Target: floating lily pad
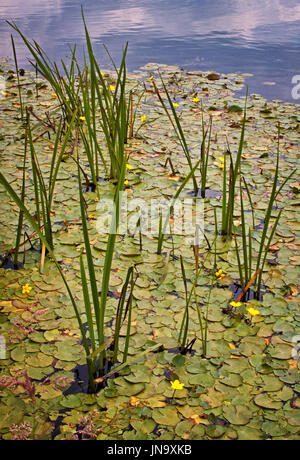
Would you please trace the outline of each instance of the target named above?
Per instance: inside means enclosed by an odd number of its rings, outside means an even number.
[[[172,426],[176,426],[179,422],[180,421],[178,415],[176,407],[169,406],[167,407],[153,410],[152,416],[155,422],[160,425]]]
[[[277,410],[282,408],[282,403],[280,402],[273,401],[268,395],[267,393],[261,393],[254,398],[254,402],[259,406],[264,408]]]
[[[253,416],[252,412],[245,406],[241,405],[231,405],[223,407],[223,414],[226,419],[231,423],[234,425],[246,425],[250,420]]]

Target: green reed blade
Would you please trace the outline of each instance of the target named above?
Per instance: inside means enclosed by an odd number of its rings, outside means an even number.
[[[53,170],[52,166],[50,171],[49,188],[49,198],[48,200],[51,207],[53,198],[55,186],[57,179],[58,174],[60,165],[66,150],[67,144],[71,136],[74,124],[77,114],[77,108],[72,115],[72,117],[69,123],[68,128],[65,135],[64,135],[62,144],[58,156],[57,155],[58,144],[60,137],[57,133],[54,151]],[[54,167],[54,163],[57,156],[56,164]]]
[[[131,327],[132,309],[133,297],[134,281],[133,276],[134,274],[132,270],[131,277],[131,286],[128,300],[126,310],[128,313],[127,326],[125,343],[123,355],[123,363],[127,362],[128,357],[128,353],[130,337]]]
[[[224,230],[226,235],[230,238],[232,237],[233,219],[234,212],[235,192],[236,183],[238,175],[240,171],[242,154],[244,145],[245,131],[247,112],[248,88],[247,90],[244,111],[241,133],[237,155],[236,159],[234,164],[231,156],[231,171],[229,191],[228,201],[227,205],[226,218],[225,228]],[[230,156],[231,153],[229,149]]]
[[[227,163],[226,152],[224,155],[224,160],[223,179],[223,183],[222,202],[222,234],[226,234],[226,230],[227,210]]]
[[[244,280],[244,284],[247,285],[249,280],[248,277],[249,270],[248,269],[248,260],[247,239],[247,235],[245,218],[243,200],[242,192],[241,179],[240,182],[240,200],[241,214],[242,234],[242,246],[243,250],[244,266],[244,275],[245,273]]]
[[[93,321],[91,304],[86,275],[83,259],[82,254],[80,257],[80,269],[81,279],[82,289],[84,301],[85,311],[87,318],[88,327],[92,350],[95,351],[96,347],[96,346]]]
[[[125,174],[126,168],[126,159],[124,158],[120,176],[116,190],[115,196],[113,213],[110,231],[107,243],[105,256],[103,273],[101,290],[100,307],[100,335],[99,340],[100,346],[103,342],[104,338],[103,332],[104,324],[104,319],[109,288],[109,283],[111,271],[112,261],[114,252],[116,237],[118,229],[119,223],[119,215],[121,203],[121,189],[123,192]],[[104,357],[102,353],[100,357],[100,367],[103,367],[103,361]]]
[[[23,211],[26,218],[30,224],[33,229],[37,234],[47,249],[62,278],[66,288],[72,304],[79,326],[86,354],[89,357],[90,353],[89,347],[84,328],[77,305],[73,296],[71,290],[62,270],[60,265],[55,257],[54,253],[52,249],[49,245],[47,240],[41,231],[39,225],[37,224],[27,208],[8,182],[4,175],[0,171],[0,183],[3,185],[7,192],[19,208]]]
[[[25,193],[26,183],[25,179],[26,167],[27,156],[28,138],[28,130],[27,126],[28,122],[28,114],[27,117],[27,122],[25,130],[25,144],[24,149],[23,164],[22,183],[21,196],[21,200],[24,205],[25,202]],[[21,238],[23,223],[24,217],[24,213],[20,208],[19,215],[18,224],[14,255],[14,265],[17,266],[18,264],[18,257],[19,249]]]
[[[185,155],[189,165],[191,171],[193,171],[192,175],[194,188],[194,193],[196,197],[198,193],[198,187],[194,172],[194,169],[192,165],[192,162],[185,136],[178,117],[170,96],[169,93],[161,76],[160,77],[161,81],[165,92],[167,96],[169,103],[175,122],[175,124],[173,120],[166,105],[161,96],[154,80],[152,81],[153,87],[154,85],[155,92],[159,99],[165,111],[167,116],[173,127],[175,133],[180,143]],[[197,163],[199,164],[202,159]]]
[[[265,248],[264,257],[263,255],[262,261],[260,265],[261,270],[257,278],[257,293],[258,299],[260,294],[262,279],[263,271],[265,264],[269,248],[278,225],[281,215],[283,210],[280,210],[274,224],[270,235],[266,245]]]
[[[234,235],[235,247],[237,259],[239,272],[240,279],[241,285],[243,290],[244,289],[246,285],[245,285],[243,272],[243,268],[240,257],[238,244],[237,241],[236,235]]]
[[[195,166],[192,169],[185,179],[183,181],[176,192],[171,200],[170,207],[170,209],[174,208],[174,204],[177,199],[184,188],[190,179],[194,174],[200,163],[201,159],[199,159]],[[163,236],[159,238],[157,250],[157,254],[161,254],[164,237],[167,227],[169,218],[169,214],[168,214],[165,221],[163,228],[163,230],[159,233]]]
[[[14,58],[15,65],[16,71],[17,80],[18,84],[18,91],[20,107],[21,120],[24,121],[24,111],[22,97],[20,82],[19,71],[17,58],[14,40],[12,33],[11,35],[11,40]]]
[[[280,128],[278,128],[278,139],[277,158],[276,162],[275,175],[273,181],[273,185],[266,213],[263,230],[260,245],[258,256],[257,260],[256,271],[260,268],[262,256],[264,249],[265,242],[270,221],[274,202],[277,194],[276,193],[279,170],[280,146]],[[260,275],[256,280],[256,285],[260,278],[261,279]]]
[[[252,217],[252,222],[253,230],[255,227],[255,215],[254,208],[250,192],[249,188],[244,176],[242,176],[242,179],[244,183],[247,193],[249,201],[251,207]]]
[[[249,269],[248,274],[248,280],[251,280],[252,278],[252,231],[250,227],[249,226],[248,242],[249,250],[248,255],[249,253],[248,260]]]
[[[125,302],[128,285],[133,271],[133,267],[129,267],[125,281],[123,285],[120,298],[118,304],[115,322],[114,344],[113,364],[114,362],[115,364],[117,360],[119,340],[119,336],[122,323],[122,317],[124,305]]]
[[[181,325],[178,341],[179,341],[181,349],[181,352],[183,352],[185,348],[187,339],[189,324],[189,308],[191,300],[192,294],[192,290],[189,297],[188,296],[188,292],[186,275],[183,260],[182,255],[180,255],[180,260],[182,276],[184,285],[186,301],[185,311]],[[183,338],[182,336],[183,333]]]
[[[88,270],[89,274],[91,291],[92,295],[94,311],[95,311],[96,323],[97,334],[100,346],[103,342],[104,335],[103,330],[103,323],[101,323],[100,307],[99,300],[97,284],[94,265],[91,249],[88,230],[87,225],[87,219],[85,210],[83,193],[82,189],[80,168],[78,167],[79,196],[81,215],[82,229],[84,240]]]

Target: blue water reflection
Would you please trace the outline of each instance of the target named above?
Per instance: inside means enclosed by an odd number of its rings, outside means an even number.
[[[0,56],[11,56],[10,35],[11,31],[4,19],[14,19],[26,36],[36,40],[47,52],[51,58],[59,59],[68,55],[68,46],[77,43],[79,56],[83,57],[84,32],[81,17],[80,5],[83,4],[86,18],[97,56],[106,66],[108,61],[103,48],[103,42],[107,46],[116,60],[120,57],[123,45],[129,41],[128,68],[133,70],[149,62],[156,62],[179,65],[188,69],[213,70],[226,73],[236,72],[254,74],[246,80],[250,91],[262,94],[269,99],[291,100],[292,76],[300,73],[300,0],[138,0],[115,0],[110,2],[99,0],[0,0]],[[26,66],[28,53],[15,33],[19,60],[22,66]]]

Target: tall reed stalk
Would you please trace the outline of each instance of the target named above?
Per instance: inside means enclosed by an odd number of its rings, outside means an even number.
[[[32,130],[30,124],[30,118],[28,113],[27,123],[28,141],[30,150],[32,171],[32,176],[34,188],[34,200],[36,211],[36,217],[38,225],[42,227],[48,244],[52,249],[54,248],[53,241],[53,236],[51,218],[51,210],[56,182],[61,162],[70,138],[76,114],[76,110],[60,146],[61,132],[61,122],[57,131],[53,150],[49,173],[46,181],[45,176],[42,171],[39,164],[39,160],[37,155],[32,137]]]
[[[202,116],[202,131],[201,154],[201,161],[200,165],[201,179],[201,197],[205,199],[206,193],[207,176],[208,168],[208,164],[210,148],[211,141],[212,127],[212,117],[210,117],[209,126],[205,130],[204,114],[203,105],[201,102]],[[205,143],[207,139],[207,144]]]
[[[162,219],[162,214],[160,214],[159,227],[158,237],[157,254],[161,254],[162,250],[163,243],[166,233],[167,228],[170,220],[174,212],[174,208],[176,200],[178,199],[182,191],[188,182],[194,175],[195,172],[199,165],[201,160],[199,160],[187,176],[183,181],[174,195],[171,200],[169,208],[169,212],[167,212],[167,215],[165,219],[164,225],[163,226]]]
[[[36,72],[43,76],[48,81],[57,97],[61,105],[64,117],[68,123],[71,121],[75,110],[77,110],[80,105],[80,98],[78,88],[76,89],[76,46],[73,47],[71,62],[69,69],[63,60],[60,61],[66,77],[63,77],[56,63],[52,63],[44,50],[40,47],[36,41],[30,42],[24,35],[18,27],[15,22],[6,22],[19,34],[32,57],[31,64],[36,70]]]
[[[223,189],[222,212],[222,235],[226,238],[231,239],[233,232],[233,221],[235,200],[236,188],[237,179],[240,172],[240,168],[242,155],[244,144],[247,109],[248,90],[247,90],[241,133],[238,150],[236,158],[234,163],[230,149],[228,147],[228,153],[230,157],[229,178],[228,180],[227,175],[227,170],[226,153],[224,159],[223,182]],[[228,187],[228,193],[226,192]]]
[[[206,301],[206,309],[204,314],[200,306],[196,289],[201,272],[205,266],[205,259],[200,263],[198,254],[199,248],[197,244],[193,246],[195,261],[195,277],[191,281],[192,287],[189,294],[186,275],[182,256],[180,256],[181,272],[184,285],[185,297],[185,309],[180,329],[178,340],[180,347],[181,353],[185,353],[190,344],[187,343],[188,332],[190,321],[190,310],[192,301],[192,297],[194,297],[200,330],[200,338],[202,346],[202,356],[207,357],[208,327],[208,311],[210,303],[211,295],[215,279],[214,275],[216,267],[216,246],[217,236],[216,234],[213,242],[214,248],[214,266],[212,270],[211,281],[208,294]],[[189,343],[194,343],[194,339]],[[209,251],[206,256],[207,258]]]
[[[171,110],[172,116],[168,108],[162,97],[154,80],[152,82],[155,92],[164,110],[173,128],[177,138],[182,148],[188,163],[190,169],[191,175],[193,182],[194,192],[195,198],[198,194],[198,188],[197,181],[195,175],[195,169],[192,164],[192,160],[190,155],[190,151],[186,140],[184,132],[170,96],[166,86],[161,76],[160,75],[161,82],[169,104]]]
[[[26,165],[27,159],[28,137],[28,116],[27,119],[25,130],[25,141],[24,148],[23,163],[22,184],[21,195],[21,199],[24,205],[25,200],[26,188]],[[16,239],[14,253],[14,266],[16,267],[18,266],[18,262],[19,250],[22,234],[23,224],[24,218],[24,214],[23,210],[19,209],[19,215],[18,222]]]
[[[19,98],[20,110],[21,120],[24,121],[24,108],[23,104],[22,97],[20,82],[19,71],[17,57],[16,52],[14,39],[12,34],[11,36],[11,40],[13,52],[14,59],[16,72],[17,79],[18,93]]]
[[[91,298],[89,293],[88,284],[82,255],[80,261],[80,267],[83,293],[84,295],[85,311],[87,318],[89,335],[91,344],[91,355],[93,358],[93,376],[98,372],[102,375],[104,364],[104,360],[106,356],[107,342],[104,335],[105,325],[104,320],[108,295],[111,267],[115,246],[116,236],[119,223],[119,215],[121,203],[121,191],[123,188],[126,166],[126,159],[122,167],[121,173],[115,193],[114,207],[110,232],[107,243],[104,265],[102,276],[101,293],[101,297],[99,298],[97,282],[89,237],[87,218],[85,210],[85,204],[80,179],[81,173],[78,165],[79,189],[79,194],[83,235],[84,239],[87,267],[88,269]],[[132,300],[132,292],[134,285],[133,272],[133,268],[130,267],[122,290],[116,317],[114,338],[109,341],[109,345],[113,345],[114,349],[113,354],[113,362],[117,361],[120,330],[123,310],[129,282],[131,286],[130,294],[123,322],[128,312],[128,323],[123,360],[127,360],[130,331]],[[99,356],[99,367],[97,367],[97,359]],[[93,316],[95,316],[95,327],[93,323]]]
[[[276,199],[284,186],[297,170],[292,171],[288,177],[283,181],[280,187],[278,187],[280,151],[280,127],[278,130],[278,141],[276,165],[272,188],[265,216],[264,220],[264,224],[260,240],[256,264],[253,264],[253,245],[252,240],[254,228],[250,226],[247,228],[245,218],[244,201],[243,197],[242,180],[244,182],[251,206],[253,217],[253,227],[254,227],[254,211],[250,192],[244,177],[240,177],[240,197],[241,219],[241,245],[243,257],[242,263],[236,235],[235,238],[235,249],[237,258],[240,280],[243,293],[248,290],[251,284],[256,287],[256,295],[259,299],[261,290],[263,273],[268,253],[282,213],[282,209],[278,212],[270,231],[270,224]]]
[[[109,171],[111,179],[118,181],[121,172],[127,140],[133,136],[133,126],[137,110],[133,114],[133,100],[132,93],[126,94],[126,84],[127,74],[126,67],[127,43],[124,49],[120,67],[117,67],[106,47],[106,51],[112,63],[116,75],[114,83],[103,74],[95,57],[84,15],[82,9],[82,16],[85,33],[88,61],[82,71],[76,57],[76,45],[72,51],[71,62],[68,67],[62,59],[60,65],[64,74],[63,76],[57,64],[51,61],[45,52],[35,41],[31,43],[14,23],[7,22],[21,37],[33,59],[31,63],[36,69],[50,84],[61,105],[65,122],[70,123],[73,117],[74,112],[77,111],[78,116],[76,121],[88,160],[93,185],[96,189],[99,176],[99,161],[103,164],[106,175]],[[108,165],[97,137],[99,127],[104,135],[106,147],[109,155],[110,165]]]
[[[106,50],[110,58],[116,73],[116,81],[114,85],[109,82],[101,71],[94,54],[91,41],[83,13],[82,11],[89,61],[90,75],[90,90],[92,111],[96,111],[96,100],[98,105],[98,109],[100,113],[100,125],[105,137],[106,144],[110,159],[110,175],[111,179],[118,180],[121,174],[122,165],[125,157],[125,144],[127,141],[130,123],[130,103],[127,102],[126,91],[126,79],[127,75],[126,68],[126,56],[128,47],[128,43],[126,44],[119,69],[118,70],[106,47]]]

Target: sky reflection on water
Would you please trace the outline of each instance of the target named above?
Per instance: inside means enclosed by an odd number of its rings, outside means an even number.
[[[250,92],[260,93],[269,99],[280,99],[291,101],[292,77],[300,72],[300,0],[154,0],[150,2],[145,0],[115,0],[111,2],[99,0],[0,0],[0,56],[11,56],[10,27],[6,24],[5,19],[14,20],[28,38],[37,40],[52,59],[64,58],[69,55],[68,46],[78,43],[78,56],[83,56],[84,32],[81,17],[80,5],[83,4],[86,18],[97,56],[105,67],[108,61],[103,48],[104,43],[118,63],[125,42],[129,42],[128,66],[131,71],[149,62],[176,64],[188,69],[201,70],[213,70],[226,73],[236,72],[254,74],[247,81]],[[18,37],[14,33],[20,65],[28,67],[27,59],[28,53]]]

